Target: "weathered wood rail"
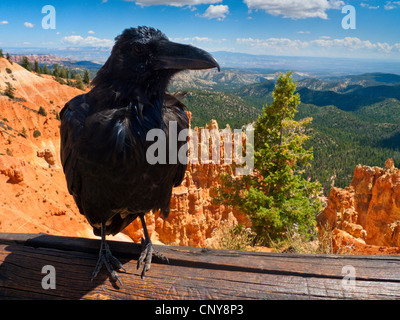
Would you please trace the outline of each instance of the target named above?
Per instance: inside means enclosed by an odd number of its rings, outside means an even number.
[[[154,257],[151,269],[144,279],[140,279],[140,271],[136,269],[136,263],[141,248],[139,244],[114,241],[108,241],[112,252],[124,265],[126,272],[119,272],[123,285],[112,281],[104,268],[92,283],[90,277],[98,257],[99,240],[35,234],[0,233],[0,299],[106,299],[212,299],[216,300],[257,299],[400,299],[400,256],[301,255],[215,250],[187,247],[155,246],[157,250],[169,258],[169,265]],[[42,288],[42,280],[48,273],[42,273],[42,268],[47,265],[54,266],[56,289],[46,289]]]

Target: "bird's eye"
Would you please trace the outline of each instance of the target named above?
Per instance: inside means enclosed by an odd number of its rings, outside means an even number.
[[[133,51],[137,54],[139,55],[144,53],[144,46],[140,44],[134,44],[133,47]]]

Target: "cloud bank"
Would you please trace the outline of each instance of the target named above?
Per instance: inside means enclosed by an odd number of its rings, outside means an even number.
[[[296,0],[243,0],[250,10],[263,10],[272,15],[276,16],[280,15],[286,18],[298,19],[315,18],[327,19],[328,17],[326,11],[332,9],[341,9],[344,5],[344,1],[334,0],[304,0],[300,1]]]

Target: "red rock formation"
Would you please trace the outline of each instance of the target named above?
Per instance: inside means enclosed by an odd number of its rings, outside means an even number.
[[[67,191],[65,179],[61,166],[59,156],[59,129],[60,121],[56,119],[56,115],[67,101],[83,91],[59,83],[49,76],[40,76],[26,70],[16,63],[11,63],[7,60],[0,57],[0,228],[0,232],[36,233],[40,232],[58,235],[73,236],[94,237],[91,228],[85,220],[79,213],[72,198]],[[3,94],[7,81],[15,90],[15,99],[11,99]],[[47,116],[38,114],[39,107],[43,107],[47,111]],[[36,130],[40,132],[40,136],[35,138],[32,133]]]
[[[390,159],[385,162],[385,168],[362,166],[360,165],[356,167],[350,187],[343,189],[333,187],[330,193],[327,207],[317,218],[318,225],[321,237],[324,230],[333,231],[335,250],[339,250],[344,247],[351,248],[353,253],[364,254],[383,254],[400,253],[400,170],[394,167],[393,161]]]
[[[149,227],[149,232],[153,241],[159,241],[166,244],[170,244],[186,246],[196,246],[200,247],[211,246],[213,241],[213,232],[221,226],[221,222],[226,222],[231,225],[240,224],[250,225],[248,219],[240,212],[222,205],[217,205],[213,203],[211,193],[213,187],[217,187],[221,185],[220,175],[223,173],[233,174],[231,164],[224,164],[223,158],[224,150],[222,146],[223,140],[220,140],[221,146],[220,151],[221,157],[220,164],[211,162],[205,164],[201,162],[198,164],[189,163],[182,185],[173,190],[170,208],[170,213],[167,219],[160,218],[159,213],[149,212],[146,216],[146,220]],[[143,234],[141,228],[140,221],[135,221],[123,231],[136,241],[139,241]],[[212,120],[206,129],[210,130],[214,129],[218,130],[218,125],[215,120]],[[194,129],[200,137],[201,128]],[[212,151],[211,141],[210,143],[210,155]],[[201,143],[199,138],[198,143],[200,148]],[[187,112],[190,119],[191,113]]]

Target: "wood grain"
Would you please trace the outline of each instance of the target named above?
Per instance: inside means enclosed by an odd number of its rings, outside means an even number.
[[[140,278],[140,270],[136,270],[136,263],[142,247],[138,244],[114,241],[109,241],[111,251],[124,265],[126,272],[119,273],[123,286],[110,280],[108,273],[104,268],[91,283],[90,278],[97,260],[100,241],[92,239],[63,237],[37,234],[0,234],[0,299],[132,299],[166,299],[170,300],[185,299],[241,300],[280,299],[400,299],[400,257],[396,256],[304,255],[215,250],[187,247],[155,246],[158,251],[168,257],[169,265],[154,257],[151,269],[144,280]],[[44,265],[53,265],[56,271],[56,289],[42,289],[42,279],[46,274],[41,272]],[[345,282],[343,268],[348,265],[355,273],[355,283]]]

